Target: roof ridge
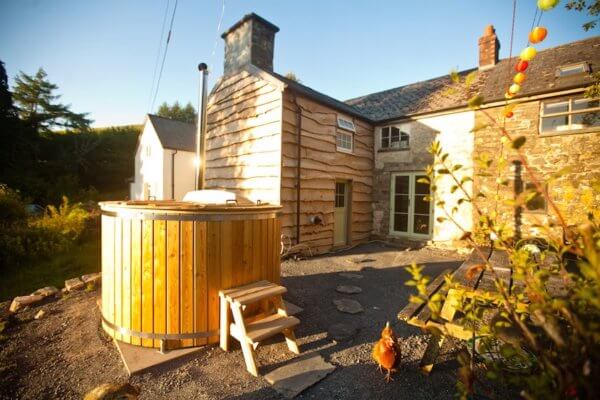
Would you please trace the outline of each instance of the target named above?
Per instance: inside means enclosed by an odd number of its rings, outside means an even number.
[[[158,115],[157,114],[147,113],[147,116],[151,118],[158,118],[169,121],[176,122],[193,126],[196,126],[196,124],[171,118]]]

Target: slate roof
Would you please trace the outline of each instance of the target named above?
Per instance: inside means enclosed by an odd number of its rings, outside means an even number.
[[[163,147],[163,148],[177,150],[195,152],[195,144],[196,128],[195,124],[188,123],[158,116],[152,114],[148,114],[148,118],[152,124]]]
[[[451,109],[466,106],[465,101],[469,94],[459,92],[452,94],[448,92],[448,87],[452,84],[448,75],[399,87],[345,101],[371,120],[380,122],[404,117]],[[539,51],[527,71],[527,79],[523,85],[519,97],[587,86],[591,81],[588,74],[560,78],[556,77],[556,69],[560,66],[586,61],[590,63],[592,73],[600,70],[600,36],[594,37]],[[502,59],[492,68],[480,72],[472,87],[472,92],[479,91],[487,103],[504,99],[504,94],[515,72],[513,68],[518,59],[518,55],[510,59]],[[459,73],[462,77],[477,69],[470,69]]]

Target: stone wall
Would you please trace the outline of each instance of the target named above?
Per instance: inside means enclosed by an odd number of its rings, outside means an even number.
[[[586,211],[596,210],[597,215],[600,208],[600,194],[593,192],[592,183],[600,181],[600,129],[550,135],[539,135],[539,123],[540,101],[519,104],[514,110],[514,116],[506,121],[506,129],[513,138],[524,136],[527,141],[522,148],[531,167],[540,179],[547,179],[565,167],[569,167],[570,171],[554,181],[547,183],[548,194],[560,209],[568,225],[582,222],[586,217]],[[476,201],[482,212],[493,216],[497,214],[502,222],[506,222],[510,232],[517,227],[514,206],[504,203],[508,199],[514,199],[519,189],[513,162],[516,158],[516,152],[507,144],[502,144],[500,131],[496,125],[475,132],[475,158],[486,154],[494,161],[489,170],[493,176],[486,177],[476,176],[484,170],[476,164],[475,189],[491,192],[492,196]],[[523,237],[544,234],[534,224],[548,226],[550,210],[549,205],[546,211],[523,211],[521,215],[521,233]],[[489,124],[490,120],[486,114],[502,125],[502,107],[477,111],[476,124],[484,123]],[[507,186],[497,184],[497,173],[508,182]],[[530,180],[525,168],[521,168],[524,182]],[[506,158],[506,164],[498,166],[500,158]],[[474,213],[474,219],[479,217]]]

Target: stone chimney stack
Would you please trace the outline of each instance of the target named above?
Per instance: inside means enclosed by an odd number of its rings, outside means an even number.
[[[478,45],[479,43],[479,70],[484,70],[492,67],[498,62],[499,58],[499,54],[500,44],[495,33],[494,25],[488,25],[485,29],[483,36],[479,38]]]
[[[224,75],[229,75],[240,71],[241,69],[250,64],[260,68],[272,71],[273,67],[274,43],[275,35],[279,30],[279,28],[258,15],[252,13],[245,16],[228,30],[221,35],[225,42]]]

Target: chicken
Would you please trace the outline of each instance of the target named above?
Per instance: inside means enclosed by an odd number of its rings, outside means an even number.
[[[388,371],[385,378],[388,383],[391,379],[391,373],[397,371],[398,366],[400,365],[401,357],[401,348],[395,335],[388,322],[381,333],[381,337],[375,345],[372,352],[373,359],[377,362],[379,370],[381,371],[384,369]]]

